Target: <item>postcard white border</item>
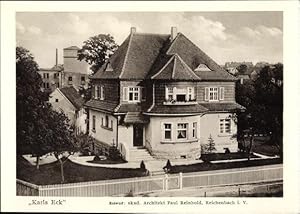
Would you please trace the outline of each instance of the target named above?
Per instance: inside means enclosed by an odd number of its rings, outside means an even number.
[[[2,211],[26,212],[31,211],[46,212],[97,212],[106,213],[110,212],[127,213],[141,212],[146,213],[166,212],[189,213],[193,212],[198,213],[228,213],[295,213],[300,212],[298,205],[300,200],[299,195],[299,155],[300,125],[299,102],[300,98],[299,87],[299,58],[298,50],[299,42],[298,19],[299,5],[297,1],[240,1],[184,2],[180,1],[154,2],[127,2],[123,1],[115,2],[56,2],[1,2],[1,129],[1,207]],[[111,206],[107,203],[113,200],[117,201],[152,200],[174,200],[191,199],[196,200],[209,199],[224,200],[237,200],[238,198],[142,198],[111,198],[107,197],[95,198],[82,198],[76,197],[66,198],[66,203],[62,206],[27,206],[31,199],[37,197],[16,197],[16,176],[15,157],[16,149],[15,142],[16,138],[15,133],[16,126],[15,105],[15,47],[16,43],[15,26],[15,12],[38,12],[73,12],[126,11],[168,11],[172,12],[179,11],[284,11],[284,19],[283,31],[284,39],[283,57],[284,69],[284,198],[240,198],[247,200],[248,205],[240,206],[199,206],[195,205],[175,206]],[[43,198],[49,200],[51,198]]]

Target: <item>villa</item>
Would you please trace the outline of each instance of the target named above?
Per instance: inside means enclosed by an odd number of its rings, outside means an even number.
[[[133,26],[129,35],[117,50],[91,78],[92,90],[92,99],[85,104],[89,117],[89,133],[98,141],[98,145],[117,146],[124,158],[129,161],[134,160],[159,158],[164,159],[173,159],[177,158],[194,159],[201,157],[201,145],[207,144],[210,135],[214,141],[216,152],[223,152],[227,150],[235,153],[238,149],[238,143],[235,137],[237,130],[236,122],[232,116],[239,110],[244,108],[235,101],[235,84],[237,79],[222,68],[184,35],[177,32],[176,27],[171,27],[171,34],[153,34],[137,33]]]

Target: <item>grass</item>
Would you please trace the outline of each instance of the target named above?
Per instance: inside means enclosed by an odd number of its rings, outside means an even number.
[[[201,155],[201,159],[204,161],[224,160],[239,159],[248,158],[248,154],[247,153],[237,152],[235,153],[226,153],[228,154],[223,153],[219,153],[203,154]],[[252,154],[251,153],[250,158],[254,158],[258,156],[256,156]]]
[[[122,159],[116,160],[105,159],[107,160],[98,160],[86,161],[90,163],[103,164],[119,164],[126,163],[128,162]]]
[[[67,160],[64,165],[64,169],[65,183],[70,183],[91,181],[102,180],[114,179],[136,177],[141,177],[145,175],[145,171],[139,168],[135,169],[121,169],[115,168],[93,167],[80,165]],[[57,161],[49,164],[41,165],[39,170],[38,170],[24,159],[22,158],[18,158],[17,163],[17,178],[35,184],[40,185],[44,185],[57,184],[61,183],[60,165]]]
[[[263,155],[272,156],[279,155],[279,149],[274,145],[270,144],[270,137],[268,136],[258,136],[254,137],[254,142],[252,146],[252,152],[258,153]],[[248,141],[250,140],[246,140],[244,146],[248,147],[250,142]],[[243,146],[243,143],[241,143],[240,146]]]
[[[254,166],[258,166],[274,164],[279,164],[283,162],[279,159],[266,159],[264,160],[258,160],[242,161],[234,162],[218,163],[214,163],[206,162],[188,165],[180,165],[172,166],[170,172],[171,173],[177,173],[181,172],[185,173],[190,172],[207,171],[214,170],[227,169],[236,168],[240,168]]]

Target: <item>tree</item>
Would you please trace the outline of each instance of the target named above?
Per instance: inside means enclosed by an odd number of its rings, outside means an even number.
[[[85,60],[88,64],[92,65],[91,69],[94,73],[98,71],[98,70],[111,55],[117,50],[118,46],[115,42],[113,37],[110,35],[99,34],[99,35],[94,36],[83,42],[84,43],[82,47],[79,51],[78,58],[80,60]]]
[[[245,107],[247,111],[239,113],[237,117],[238,125],[238,140],[246,141],[244,137],[246,135],[249,140],[248,154],[250,159],[250,154],[254,141],[254,134],[271,134],[271,138],[270,142],[278,148],[282,158],[282,127],[283,99],[283,84],[277,84],[278,80],[282,81],[283,64],[277,64],[273,66],[265,66],[261,71],[256,81],[241,84],[237,83],[236,88],[236,101]]]
[[[237,68],[239,74],[245,74],[246,73],[248,68],[246,64],[240,64]]]
[[[78,55],[78,59],[80,60],[84,60],[89,64],[91,65],[92,74],[96,73],[99,69],[112,54],[117,50],[118,46],[111,35],[107,34],[108,35],[101,34],[94,36],[83,42],[83,47],[79,50]],[[92,88],[90,82],[87,89],[83,88],[83,87],[79,89],[79,93],[84,96],[85,101],[87,101],[91,99],[91,92]]]
[[[211,135],[211,133],[208,139],[208,142],[205,147],[205,149],[207,153],[211,153],[216,150],[214,141]]]
[[[40,156],[52,152],[61,164],[63,167],[63,163],[60,156],[64,151],[72,151],[74,147],[74,138],[72,135],[72,129],[70,128],[68,118],[61,112],[54,111],[48,102],[49,94],[42,91],[41,88],[42,80],[38,72],[38,66],[30,52],[24,48],[20,47],[16,47],[16,79],[17,87],[16,91],[17,115],[17,155],[31,154],[37,157],[36,165],[39,169],[39,160]],[[63,169],[61,166],[62,177],[62,181],[64,180]]]
[[[20,155],[29,153],[37,156],[37,169],[39,165],[39,157],[46,153],[45,147],[43,139],[46,133],[46,122],[43,117],[45,114],[47,106],[46,102],[49,95],[41,90],[42,80],[40,76],[37,72],[38,70],[38,66],[30,52],[22,47],[17,47],[16,50],[16,113],[17,119],[16,123],[17,127],[17,154]]]

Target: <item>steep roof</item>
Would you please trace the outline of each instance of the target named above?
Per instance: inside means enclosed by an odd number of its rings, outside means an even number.
[[[125,40],[118,49],[104,65],[93,75],[92,79],[135,79],[142,80],[146,78],[154,79],[179,80],[215,80],[234,81],[237,79],[222,68],[186,37],[179,32],[173,41],[170,40],[170,35],[158,34],[151,34],[131,33]],[[206,65],[209,69],[205,70],[195,71],[200,64]],[[106,72],[106,67],[110,68]]]
[[[144,79],[147,74],[151,68],[165,42],[168,41],[169,35],[153,34],[144,34],[132,33],[125,40],[118,49],[104,65],[93,75],[92,79],[98,79],[96,78],[107,79],[113,78],[128,79]],[[108,63],[109,63],[113,71],[105,71]]]
[[[63,95],[77,108],[75,109],[80,109],[83,105],[84,104],[84,100],[72,85],[71,87],[66,87],[58,89],[63,93]]]
[[[151,79],[159,79],[178,80],[200,80],[200,79],[186,64],[181,58],[179,55],[175,54],[174,54],[166,64],[155,74],[151,76]]]

